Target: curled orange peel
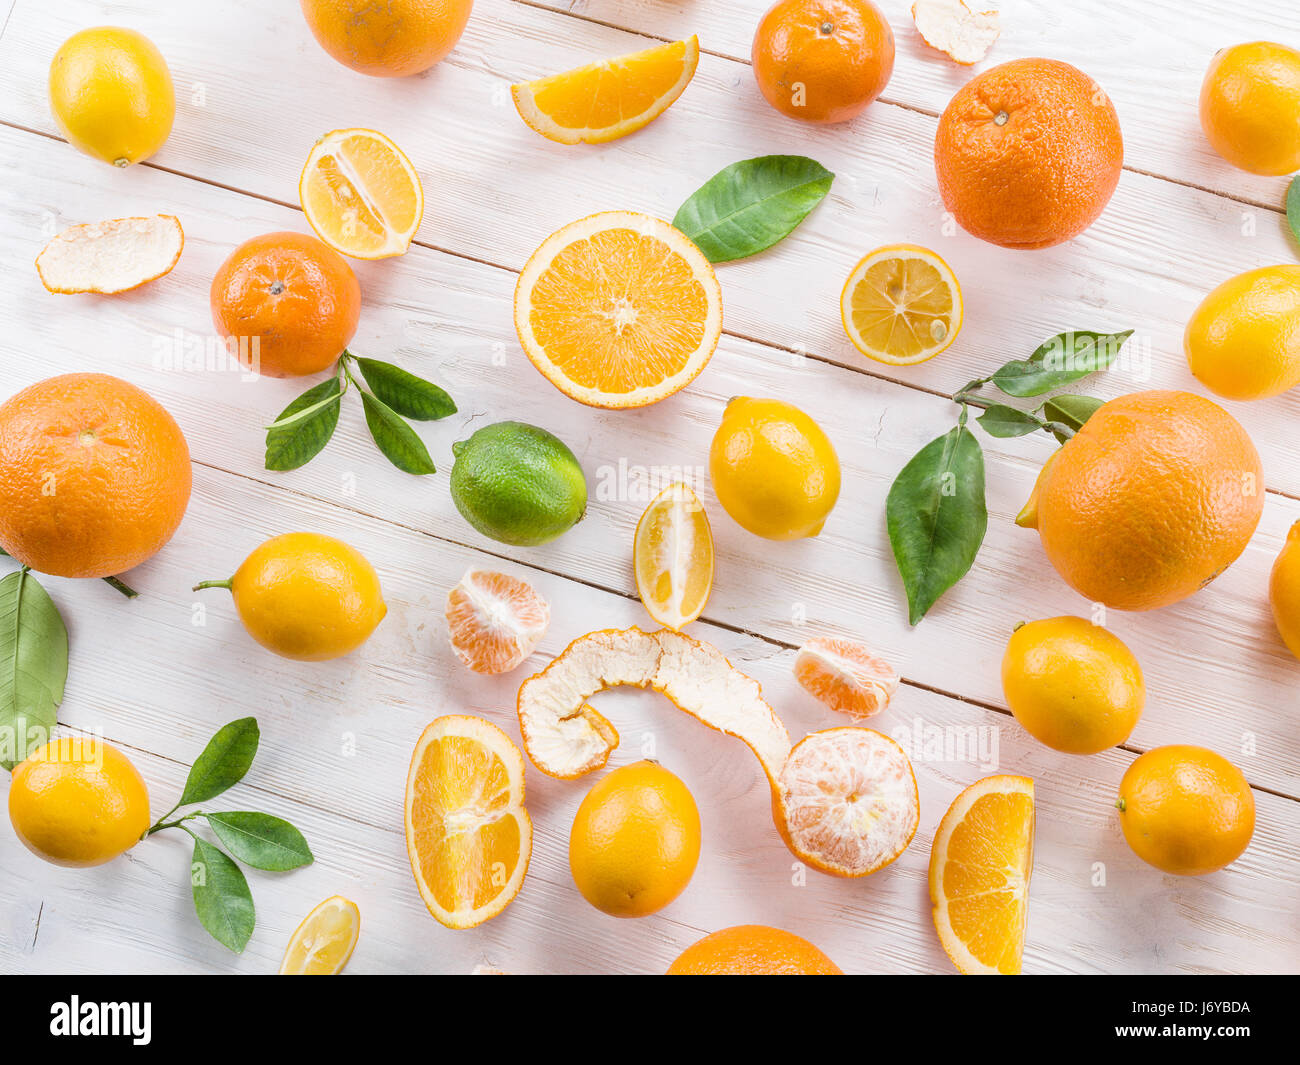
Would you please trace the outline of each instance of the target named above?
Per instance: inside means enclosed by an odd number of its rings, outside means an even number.
[[[774,824],[791,851],[807,865],[838,876],[864,876],[892,862],[910,844],[920,817],[916,785],[908,757],[894,741],[870,728],[844,727],[813,732],[792,748],[788,732],[754,680],[735,668],[715,647],[670,629],[648,632],[637,628],[597,630],[575,640],[541,672],[522,683],[516,704],[527,757],[546,775],[571,780],[604,767],[620,739],[614,726],[585,700],[609,688],[629,685],[655,691],[705,725],[743,741],[759,760],[771,787]]]

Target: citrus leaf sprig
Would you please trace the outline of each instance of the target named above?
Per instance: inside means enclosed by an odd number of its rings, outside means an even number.
[[[1012,398],[1036,398],[1111,366],[1133,330],[1116,333],[1069,331],[1048,339],[1025,360],[1010,360],[989,376],[970,381],[952,397],[960,408],[957,427],[923,447],[904,467],[891,486],[886,503],[887,531],[908,601],[909,623],[915,626],[939,598],[969,571],[979,552],[987,527],[984,458],[978,441],[966,425],[970,406],[982,410],[975,420],[991,437],[1008,438],[1043,430],[1064,444],[1103,402],[1088,395],[1056,394],[1032,410],[980,400],[976,394],[989,384]]]
[[[209,812],[198,810],[173,818],[179,809],[213,799],[240,781],[249,770],[257,752],[261,735],[255,718],[247,717],[228,723],[214,735],[191,768],[179,801],[145,833],[146,838],[165,829],[178,828],[191,836],[194,846],[191,869],[192,892],[196,913],[203,927],[220,943],[236,953],[242,952],[255,927],[255,908],[249,884],[234,858],[255,869],[284,872],[313,862],[313,855],[301,832],[284,819],[256,811]],[[203,818],[229,853],[193,832],[186,822]]]
[[[317,455],[330,440],[337,426],[343,395],[354,386],[361,396],[365,421],[378,448],[397,468],[417,476],[437,472],[424,443],[404,419],[438,420],[457,412],[455,403],[444,389],[390,363],[356,356],[345,350],[339,360],[334,376],[310,388],[293,400],[267,429],[265,467],[276,472],[300,468]],[[361,385],[351,370],[356,369],[366,386]]]
[[[57,709],[63,698],[69,663],[68,631],[57,607],[27,566],[0,579],[0,740],[0,765],[9,770],[27,757],[29,743],[41,744],[49,737],[57,721]]]

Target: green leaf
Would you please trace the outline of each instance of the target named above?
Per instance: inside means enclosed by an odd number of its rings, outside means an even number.
[[[339,379],[336,375],[314,386],[299,396],[282,411],[267,432],[265,462],[266,470],[287,471],[303,466],[320,452],[332,437],[338,422],[342,392]]]
[[[990,380],[1007,395],[1023,398],[1037,396],[1081,379],[1112,364],[1125,341],[1132,335],[1132,329],[1113,334],[1105,334],[1088,331],[1067,331],[1045,341],[1027,360],[1012,360],[999,369]]]
[[[193,897],[196,913],[204,928],[220,943],[236,953],[242,952],[255,927],[255,911],[253,899],[246,878],[234,861],[215,846],[195,836],[191,875]]]
[[[1295,239],[1300,243],[1300,175],[1296,175],[1291,181],[1288,187],[1285,204],[1286,208],[1286,217]]]
[[[256,719],[251,716],[227,723],[212,738],[191,768],[182,796],[177,805],[181,806],[206,801],[222,793],[242,779],[252,764],[258,748],[260,733]]]
[[[1040,421],[1032,415],[1013,407],[999,404],[991,404],[976,418],[982,428],[992,436],[1001,438],[1018,437],[1042,428]]]
[[[288,821],[261,812],[221,812],[203,814],[214,832],[235,858],[254,868],[272,871],[283,871],[309,864],[314,860],[304,836]]]
[[[457,412],[456,405],[448,393],[440,387],[390,363],[355,356],[351,356],[374,395],[399,415],[418,420],[439,420]]]
[[[1066,426],[1070,431],[1077,431],[1105,401],[1097,397],[1073,394],[1060,394],[1045,402],[1040,408],[1043,417],[1050,422]],[[1054,435],[1063,443],[1072,433],[1067,434],[1054,429]]]
[[[57,721],[57,707],[62,701],[68,668],[68,634],[61,615],[46,591],[25,567],[0,579],[0,765],[9,770],[27,756],[29,740],[36,744],[46,742]]]
[[[910,623],[915,626],[937,599],[969,570],[978,553],[987,528],[983,454],[977,440],[967,427],[961,425],[929,443],[908,462],[891,486],[886,505],[888,536],[908,597]]]
[[[769,248],[787,236],[828,193],[835,175],[816,161],[802,156],[770,155],[740,161],[721,170],[689,197],[674,216],[673,225],[694,241],[711,262],[718,263],[743,258]]]
[[[406,422],[388,406],[374,396],[361,390],[366,423],[380,451],[398,468],[408,473],[421,475],[435,473],[435,467],[422,440]]]

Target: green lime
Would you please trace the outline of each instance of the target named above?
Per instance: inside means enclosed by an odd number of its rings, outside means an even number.
[[[536,546],[556,539],[584,516],[588,490],[583,472],[571,449],[549,431],[520,422],[508,421],[488,425],[451,447],[455,458],[450,477],[451,496],[460,513],[479,533],[501,542],[519,546]]]

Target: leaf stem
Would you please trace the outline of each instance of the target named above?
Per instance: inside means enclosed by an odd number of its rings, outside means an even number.
[[[101,579],[129,599],[138,597],[139,593],[115,576],[108,576]]]
[[[213,588],[223,588],[231,591],[233,578],[229,578],[222,580],[207,580],[197,583],[191,590],[196,591]]]
[[[146,831],[144,838],[166,829],[176,827],[189,831],[184,828],[184,822],[193,819],[206,816],[202,811],[194,811],[173,821],[166,820],[179,808],[180,803],[176,806]]]

